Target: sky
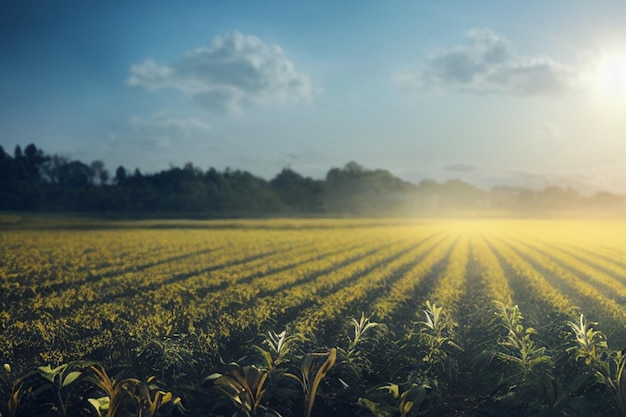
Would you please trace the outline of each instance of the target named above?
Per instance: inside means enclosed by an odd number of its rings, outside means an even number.
[[[149,174],[190,162],[202,169],[244,169],[269,180],[286,166],[308,177],[323,178],[328,170],[353,160],[369,169],[386,169],[408,181],[461,179],[484,188],[502,184],[538,188],[552,185],[571,186],[583,192],[609,191],[626,194],[626,2],[619,0],[596,2],[562,0],[514,2],[488,1],[254,1],[64,1],[0,0],[0,145],[8,152],[32,142],[49,154],[59,154],[88,163],[100,159],[112,173],[120,165]]]

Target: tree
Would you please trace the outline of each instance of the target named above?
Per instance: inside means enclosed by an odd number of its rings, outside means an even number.
[[[0,144],[0,181],[4,181],[8,180],[10,169],[11,171],[12,160],[11,156],[5,152],[4,148]]]
[[[108,172],[105,168],[104,162],[100,160],[95,160],[89,165],[93,173],[92,184],[93,184],[95,179],[97,179],[100,185],[106,184],[108,180],[109,176]]]
[[[50,157],[45,156],[42,150],[38,149],[35,145],[31,143],[25,148],[24,153],[26,161],[26,169],[29,180],[38,183],[41,181],[41,171],[43,166],[47,161]]]
[[[320,184],[311,178],[305,177],[289,168],[285,168],[270,181],[270,187],[280,199],[281,203],[289,209],[301,212],[316,212],[321,210],[321,188]]]
[[[85,188],[92,184],[93,172],[89,166],[81,162],[76,160],[62,166],[60,170],[59,183],[64,186],[68,186],[72,188]]]
[[[120,166],[116,169],[114,181],[118,186],[123,185],[125,185],[127,178],[127,174],[126,169],[122,166]]]

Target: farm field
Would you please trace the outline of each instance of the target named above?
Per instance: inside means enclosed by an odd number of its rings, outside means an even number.
[[[59,386],[55,394],[34,395],[36,388],[15,393],[18,384],[35,386],[45,373],[65,364],[83,376],[105,367],[113,377],[157,378],[161,395],[153,414],[126,405],[117,415],[223,415],[237,413],[244,415],[470,415],[624,415],[626,408],[621,351],[626,345],[626,222],[605,220],[478,219],[315,220],[170,221],[98,223],[98,227],[5,228],[0,234],[0,360],[5,365],[0,412],[15,415],[105,415],[113,409],[72,397],[82,377]],[[236,361],[242,374],[257,372],[260,398],[248,408],[242,406],[233,387],[219,390],[219,379],[207,380],[207,375],[231,375],[234,371],[223,364]],[[280,383],[298,382],[294,370],[309,357],[312,375],[319,376],[319,394],[309,386],[289,401],[280,402]],[[113,397],[96,384],[94,397]],[[293,376],[281,382],[280,372]],[[575,325],[584,330],[578,340]],[[209,392],[198,396],[199,386]]]

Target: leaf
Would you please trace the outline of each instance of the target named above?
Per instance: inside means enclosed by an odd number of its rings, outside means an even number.
[[[337,353],[337,348],[331,348],[327,354],[309,354],[305,359],[302,366],[303,378],[307,382],[311,371],[314,358],[327,356],[327,358],[318,369],[308,390],[308,398],[306,398],[306,408],[305,416],[310,417],[311,415],[314,402],[317,390],[321,381],[334,365],[336,361]],[[306,384],[303,384],[303,386],[306,392]]]
[[[302,384],[303,383],[302,379],[298,376],[294,374],[290,373],[285,373],[281,375],[283,376],[292,379]]]
[[[61,373],[66,369],[68,365],[66,364],[65,364],[53,369],[52,370],[51,365],[41,366],[37,368],[37,370],[40,374],[42,376],[54,384],[56,376]]]
[[[34,397],[36,397],[42,393],[54,388],[55,386],[51,383],[46,383],[44,384],[43,384],[33,391],[32,391],[31,395]]]
[[[52,370],[51,365],[44,365],[46,366],[41,366],[37,368],[40,373],[45,376],[45,375],[49,375],[54,373],[53,368]]]
[[[366,398],[358,398],[357,404],[367,409],[376,417],[393,417],[394,413],[395,413],[396,409],[386,404],[377,403]]]
[[[242,367],[235,363],[229,365],[229,370],[215,380],[214,387],[226,397],[232,401],[237,407],[242,409],[247,414],[249,414],[261,406],[262,399],[265,393],[264,384],[269,374],[267,370],[261,369],[254,366],[248,366]]]
[[[223,375],[219,373],[214,373],[206,377],[202,380],[202,383],[209,381],[213,381],[219,379]]]
[[[24,383],[23,381],[18,384],[16,380],[13,391],[7,403],[7,407],[9,415],[13,416],[18,408],[20,396]]]
[[[98,399],[93,398],[89,398],[88,401],[96,410],[97,411],[99,416],[102,417],[104,411],[105,413],[109,410],[110,404],[110,400],[108,396],[104,396],[106,397],[96,398]]]
[[[258,346],[253,346],[262,356],[265,363],[268,368],[271,369],[274,367],[274,361],[270,352],[267,351]]]
[[[574,393],[578,391],[591,377],[591,375],[589,374],[580,374],[582,375],[578,375],[570,384],[569,383],[568,390],[570,393]]]
[[[402,417],[407,416],[408,414],[411,410],[414,404],[413,402],[409,401],[407,401],[402,405],[401,414]]]
[[[74,372],[70,372],[64,379],[61,386],[64,387],[70,384],[76,380],[82,373],[83,372],[77,371],[72,371]]]
[[[170,392],[166,392],[161,399],[161,403],[164,404],[172,400],[173,398],[173,394]]]
[[[399,387],[398,385],[394,383],[390,383],[390,384],[385,385],[378,388],[380,390],[384,390],[388,392],[396,399],[400,397]]]

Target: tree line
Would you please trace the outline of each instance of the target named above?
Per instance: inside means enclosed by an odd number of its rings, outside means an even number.
[[[548,211],[553,210],[625,208],[626,197],[604,192],[587,198],[572,188],[550,187],[540,190],[506,186],[497,186],[487,191],[457,179],[444,182],[424,180],[417,184],[405,181],[382,169],[368,169],[355,162],[350,162],[340,168],[331,168],[322,180],[306,177],[289,168],[283,168],[274,178],[267,180],[247,171],[227,169],[219,171],[212,167],[204,171],[191,163],[146,175],[138,169],[131,171],[120,165],[112,175],[100,160],[87,163],[56,154],[49,155],[32,143],[24,148],[16,146],[12,155],[8,153],[0,145],[0,211],[24,211],[128,214],[149,215],[172,215],[208,217],[295,215],[408,215],[422,213],[439,213],[443,211],[484,210]]]

